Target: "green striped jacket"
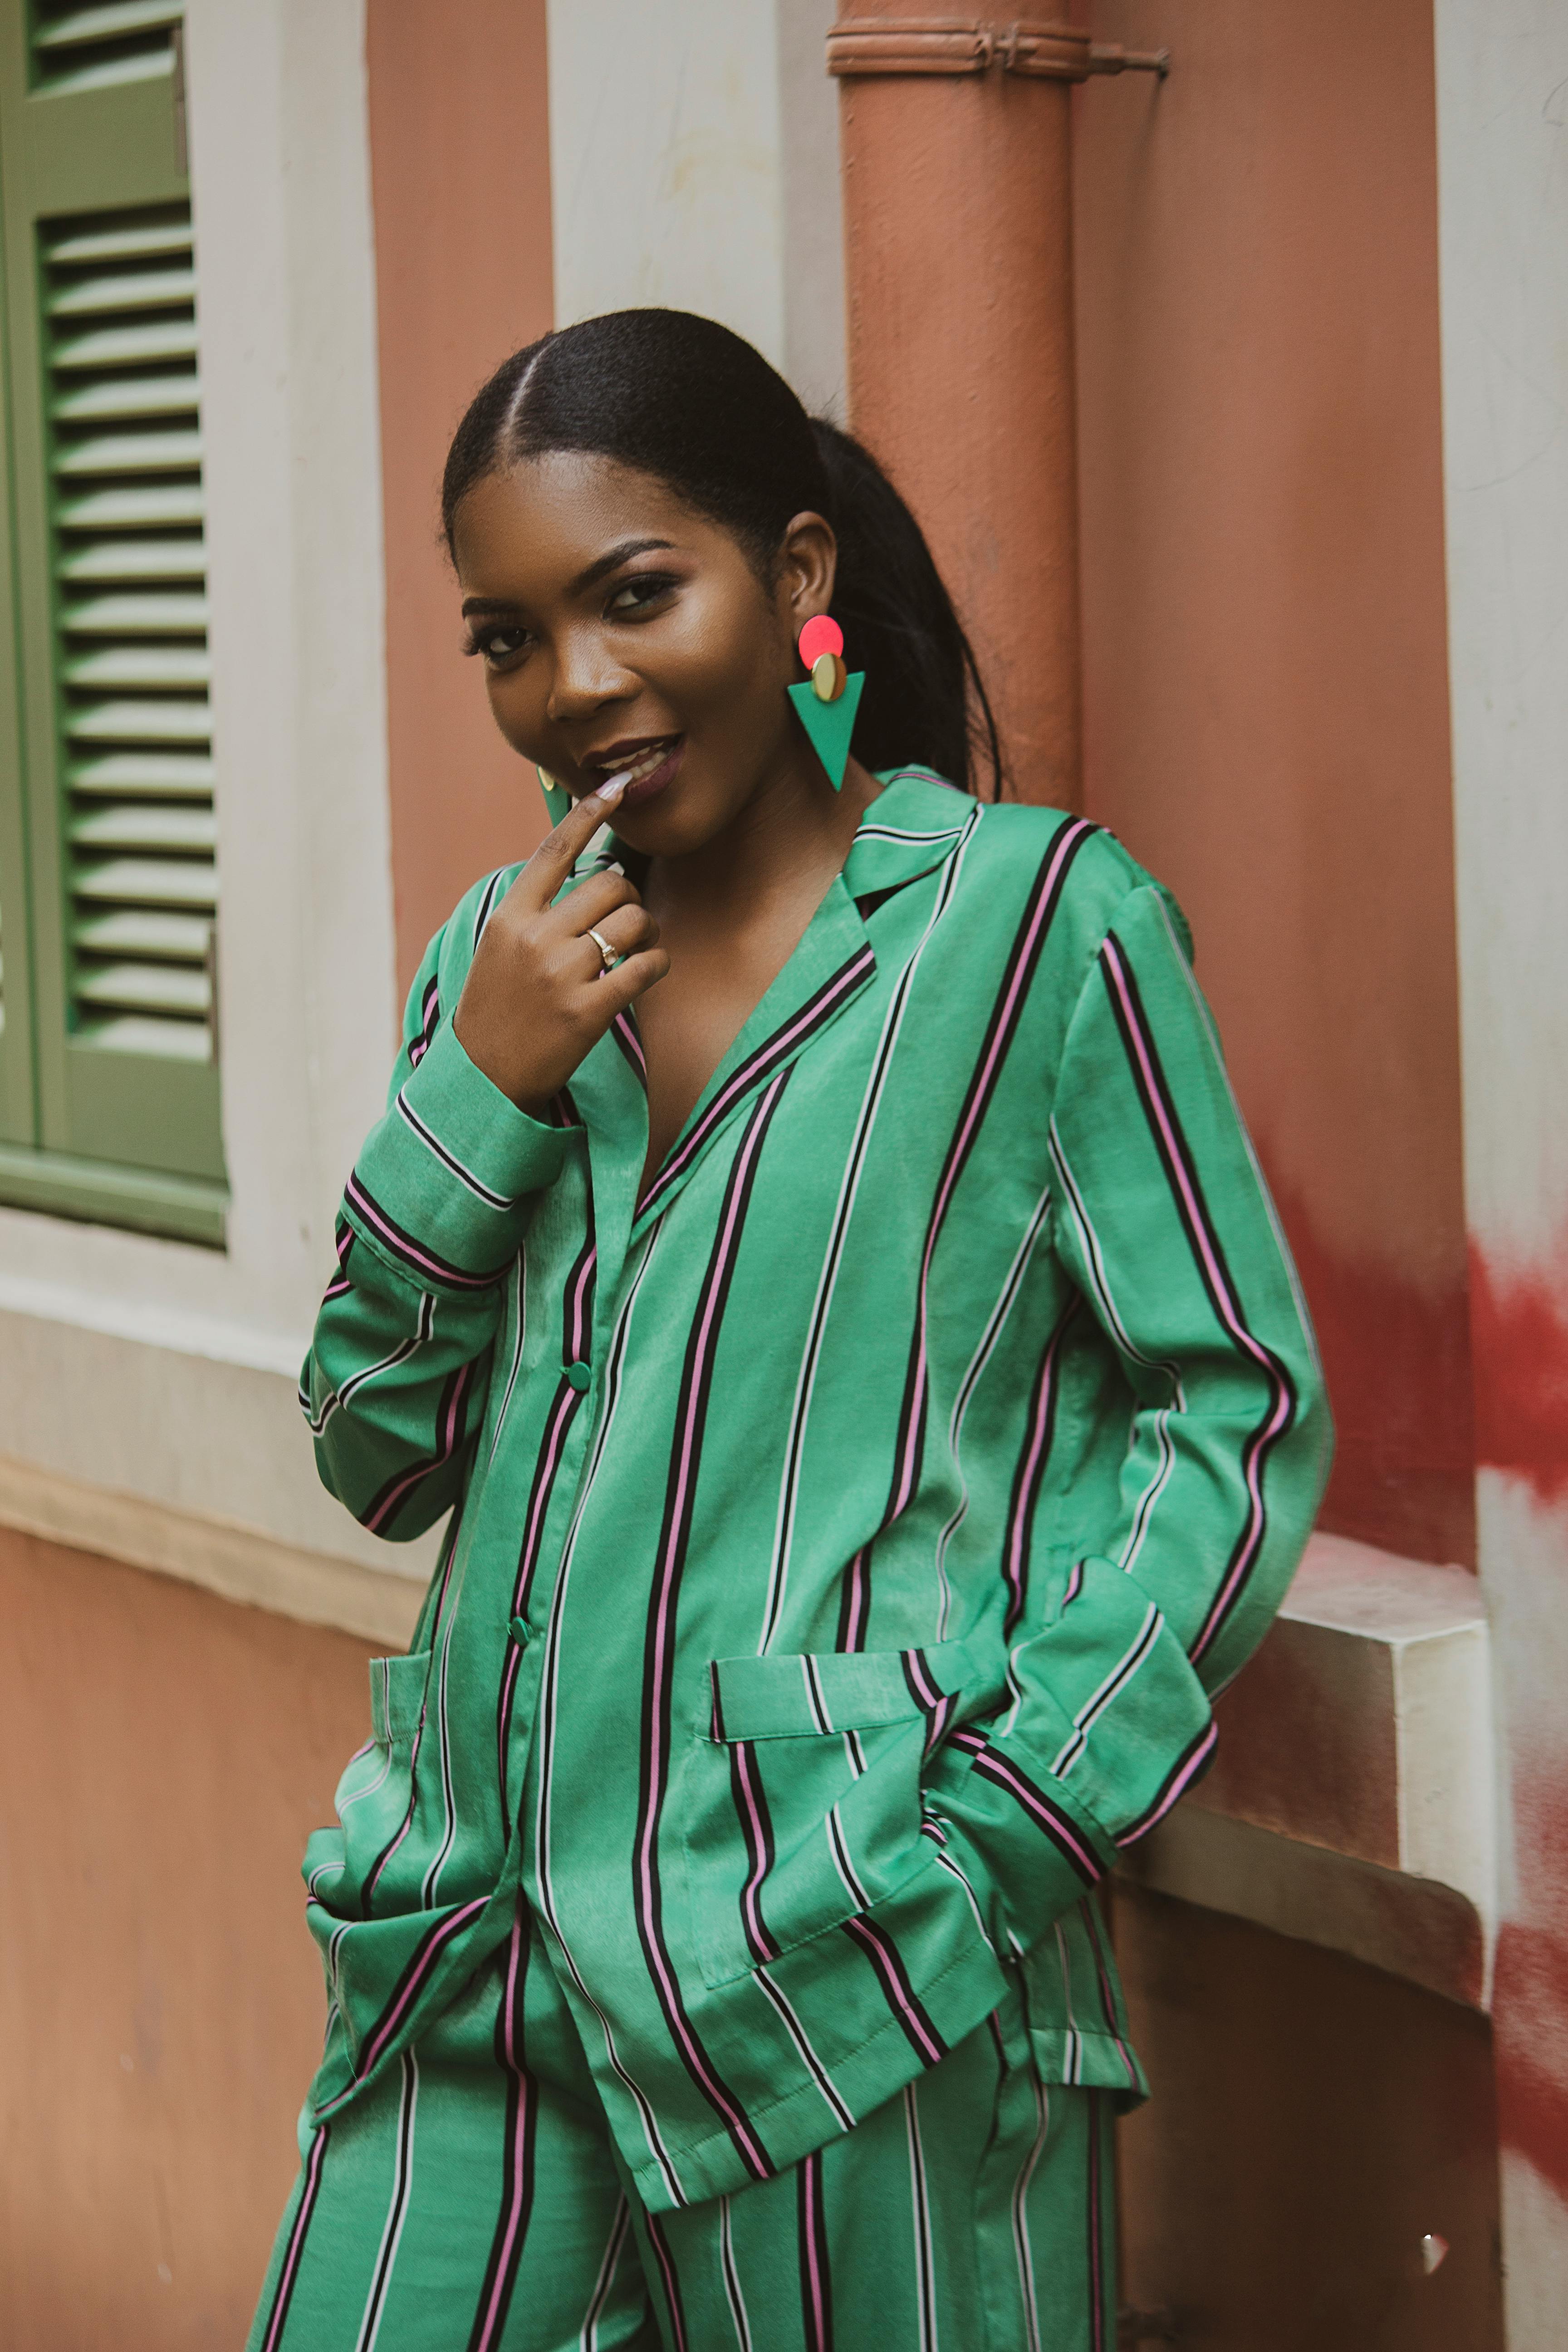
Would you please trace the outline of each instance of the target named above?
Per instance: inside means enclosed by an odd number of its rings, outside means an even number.
[[[1300,1292],[1193,976],[1180,913],[1110,835],[1083,820],[1022,806],[983,807],[921,771],[903,770],[869,808],[844,868],[639,1201],[647,1134],[643,1055],[630,1017],[599,1041],[543,1125],[519,1112],[468,1061],[449,1023],[480,929],[517,869],[473,890],[431,945],[416,982],[388,1104],[352,1176],[302,1391],[323,1479],[367,1527],[395,1540],[452,1517],[411,1653],[372,1666],[372,1740],[351,1762],[304,1868],[332,2008],[310,2113],[327,2119],[466,1988],[526,1899],[540,1918],[637,2189],[654,2210],[721,2193],[791,2164],[877,2105],[983,2021],[1020,1970],[1041,2079],[1142,2092],[1093,1887],[1203,1771],[1214,1744],[1210,1701],[1259,1641],[1311,1525],[1331,1444],[1321,1380]]]

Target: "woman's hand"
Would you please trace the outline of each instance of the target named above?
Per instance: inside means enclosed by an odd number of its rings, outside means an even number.
[[[594,793],[580,800],[537,849],[486,925],[454,1014],[453,1027],[470,1061],[524,1112],[537,1117],[620,1013],[669,970],[669,958],[656,944],[659,931],[633,885],[620,873],[605,873],[584,882],[559,905],[551,904],[588,842],[611,814],[613,803]],[[595,928],[624,960],[607,972],[588,928]]]

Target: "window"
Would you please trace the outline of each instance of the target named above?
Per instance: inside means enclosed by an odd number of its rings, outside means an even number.
[[[83,7],[60,0],[0,0],[0,213],[4,222],[5,346],[0,415],[8,473],[0,603],[0,1201],[221,1244],[225,1199],[219,1129],[214,946],[217,903],[208,680],[195,256],[184,158],[180,7],[152,0]]]

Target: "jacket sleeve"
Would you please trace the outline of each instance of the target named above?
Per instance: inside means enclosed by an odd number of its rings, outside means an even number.
[[[1057,1255],[1118,1356],[1131,1396],[1131,1424],[1115,1514],[1070,1571],[1060,1612],[1010,1650],[1005,1705],[989,1724],[961,1728],[931,1761],[927,1801],[984,1910],[996,1948],[1026,1949],[1173,1806],[1210,1761],[1215,1735],[1210,1702],[1256,1647],[1286,1591],[1311,1526],[1327,1471],[1331,1433],[1314,1344],[1290,1258],[1226,1076],[1218,1042],[1163,892],[1146,884],[1123,898],[1091,964],[1068,1032],[1050,1130]]]
[[[435,1523],[462,1491],[472,1445],[483,1420],[503,1285],[521,1249],[532,1196],[555,1180],[567,1146],[563,1133],[524,1116],[468,1059],[440,1002],[443,934],[437,934],[413,985],[384,1115],[370,1133],[346,1185],[337,1232],[338,1268],[322,1298],[300,1389],[323,1484],[374,1533],[407,1540]]]

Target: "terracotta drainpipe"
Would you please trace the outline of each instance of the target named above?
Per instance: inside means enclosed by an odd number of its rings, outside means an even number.
[[[1082,787],[1069,87],[1096,72],[1166,68],[1164,57],[1092,48],[1086,31],[1035,21],[991,26],[969,19],[910,15],[894,0],[860,0],[827,37],[827,70],[841,79],[850,425],[890,471],[918,515],[974,643],[1003,735],[1010,796],[1074,809]]]

